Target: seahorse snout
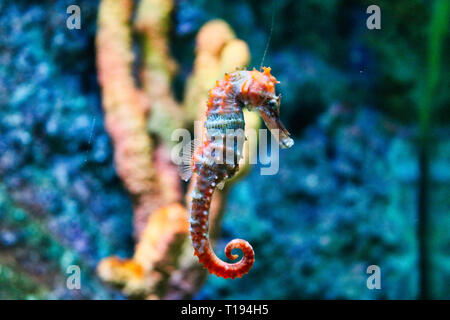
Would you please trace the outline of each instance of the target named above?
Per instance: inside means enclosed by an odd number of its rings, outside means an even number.
[[[291,137],[290,139],[290,134],[281,121],[279,117],[276,113],[266,109],[267,108],[260,108],[260,114],[266,125],[271,132],[273,136],[277,139],[281,148],[290,148],[295,143]]]

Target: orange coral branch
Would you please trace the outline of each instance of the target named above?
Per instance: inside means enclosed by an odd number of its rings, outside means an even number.
[[[144,89],[148,97],[152,102],[151,116],[149,120],[149,128],[150,132],[155,134],[162,138],[166,145],[172,146],[171,135],[174,130],[183,127],[184,123],[184,114],[174,97],[171,90],[171,81],[177,68],[176,64],[169,52],[168,37],[168,30],[170,14],[173,7],[173,0],[141,0],[137,10],[137,15],[135,23],[136,28],[142,36],[143,64],[141,73],[141,77]]]
[[[146,118],[145,111],[148,107],[149,100],[135,85],[131,70],[133,57],[131,49],[131,34],[129,24],[132,11],[132,0],[103,0],[100,6],[98,19],[99,23],[96,42],[97,48],[97,60],[99,79],[102,90],[103,106],[105,113],[105,124],[114,144],[114,157],[117,171],[129,192],[133,195],[135,207],[134,221],[135,232],[138,236],[145,226],[148,214],[160,207],[179,199],[181,190],[172,188],[169,193],[162,190],[158,175],[156,173],[151,152],[154,147],[146,129]]]
[[[124,292],[131,296],[143,296],[151,298],[164,296],[169,291],[169,287],[158,286],[159,284],[167,282],[172,272],[178,268],[179,260],[179,252],[180,245],[184,240],[189,229],[189,225],[186,217],[187,213],[185,208],[180,204],[175,204],[156,210],[149,218],[149,220],[142,234],[134,255],[132,259],[120,259],[116,257],[110,257],[101,261],[98,268],[100,276],[105,280],[113,283],[122,286]]]

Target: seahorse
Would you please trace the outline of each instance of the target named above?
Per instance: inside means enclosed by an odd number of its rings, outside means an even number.
[[[252,247],[247,241],[240,239],[235,239],[228,243],[225,249],[226,256],[232,260],[236,260],[239,256],[231,253],[233,249],[240,249],[243,253],[241,260],[235,263],[228,263],[218,258],[211,247],[208,234],[209,230],[209,209],[214,190],[227,179],[232,177],[238,171],[238,163],[242,154],[242,141],[244,125],[243,109],[246,108],[251,111],[258,111],[267,126],[277,139],[282,148],[288,148],[294,145],[289,133],[279,119],[279,112],[281,96],[275,94],[275,85],[279,83],[271,73],[271,68],[262,68],[264,71],[252,70],[241,70],[225,74],[224,79],[217,81],[215,87],[209,91],[209,97],[207,103],[206,120],[204,124],[206,131],[203,144],[196,149],[191,159],[190,170],[184,170],[180,172],[183,179],[188,180],[193,172],[197,174],[191,196],[190,213],[190,232],[195,254],[206,269],[211,273],[224,278],[232,278],[241,277],[250,270],[254,262],[254,252]]]

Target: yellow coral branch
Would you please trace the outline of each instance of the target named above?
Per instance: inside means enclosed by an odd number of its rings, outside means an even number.
[[[136,28],[142,36],[143,66],[141,74],[143,88],[152,102],[151,116],[149,120],[149,130],[163,139],[166,145],[171,146],[173,143],[170,138],[172,133],[175,129],[183,127],[184,118],[184,114],[173,96],[171,89],[171,81],[177,68],[175,61],[171,57],[167,38],[168,34],[170,14],[173,7],[173,0],[141,0],[137,10],[137,15],[135,23]]]

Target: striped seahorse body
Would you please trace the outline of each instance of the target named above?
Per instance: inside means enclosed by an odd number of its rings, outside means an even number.
[[[235,174],[238,169],[238,163],[241,157],[244,134],[244,126],[243,107],[259,111],[267,126],[272,130],[279,129],[280,133],[276,134],[282,147],[290,147],[293,143],[287,131],[279,120],[279,109],[280,97],[275,95],[275,85],[277,81],[270,73],[270,68],[264,68],[263,72],[255,70],[251,71],[244,70],[226,74],[223,80],[216,82],[216,86],[210,90],[209,95],[205,125],[206,131],[203,144],[195,152],[192,158],[192,168],[196,175],[196,179],[191,196],[192,200],[190,211],[191,237],[196,255],[201,263],[212,273],[225,278],[231,278],[240,277],[249,271],[254,262],[254,252],[251,246],[246,240],[236,239],[228,243],[225,249],[226,256],[233,261],[239,257],[230,252],[234,249],[242,249],[243,257],[239,262],[231,264],[223,261],[217,257],[211,247],[208,236],[209,228],[209,210],[213,193],[217,185]]]

